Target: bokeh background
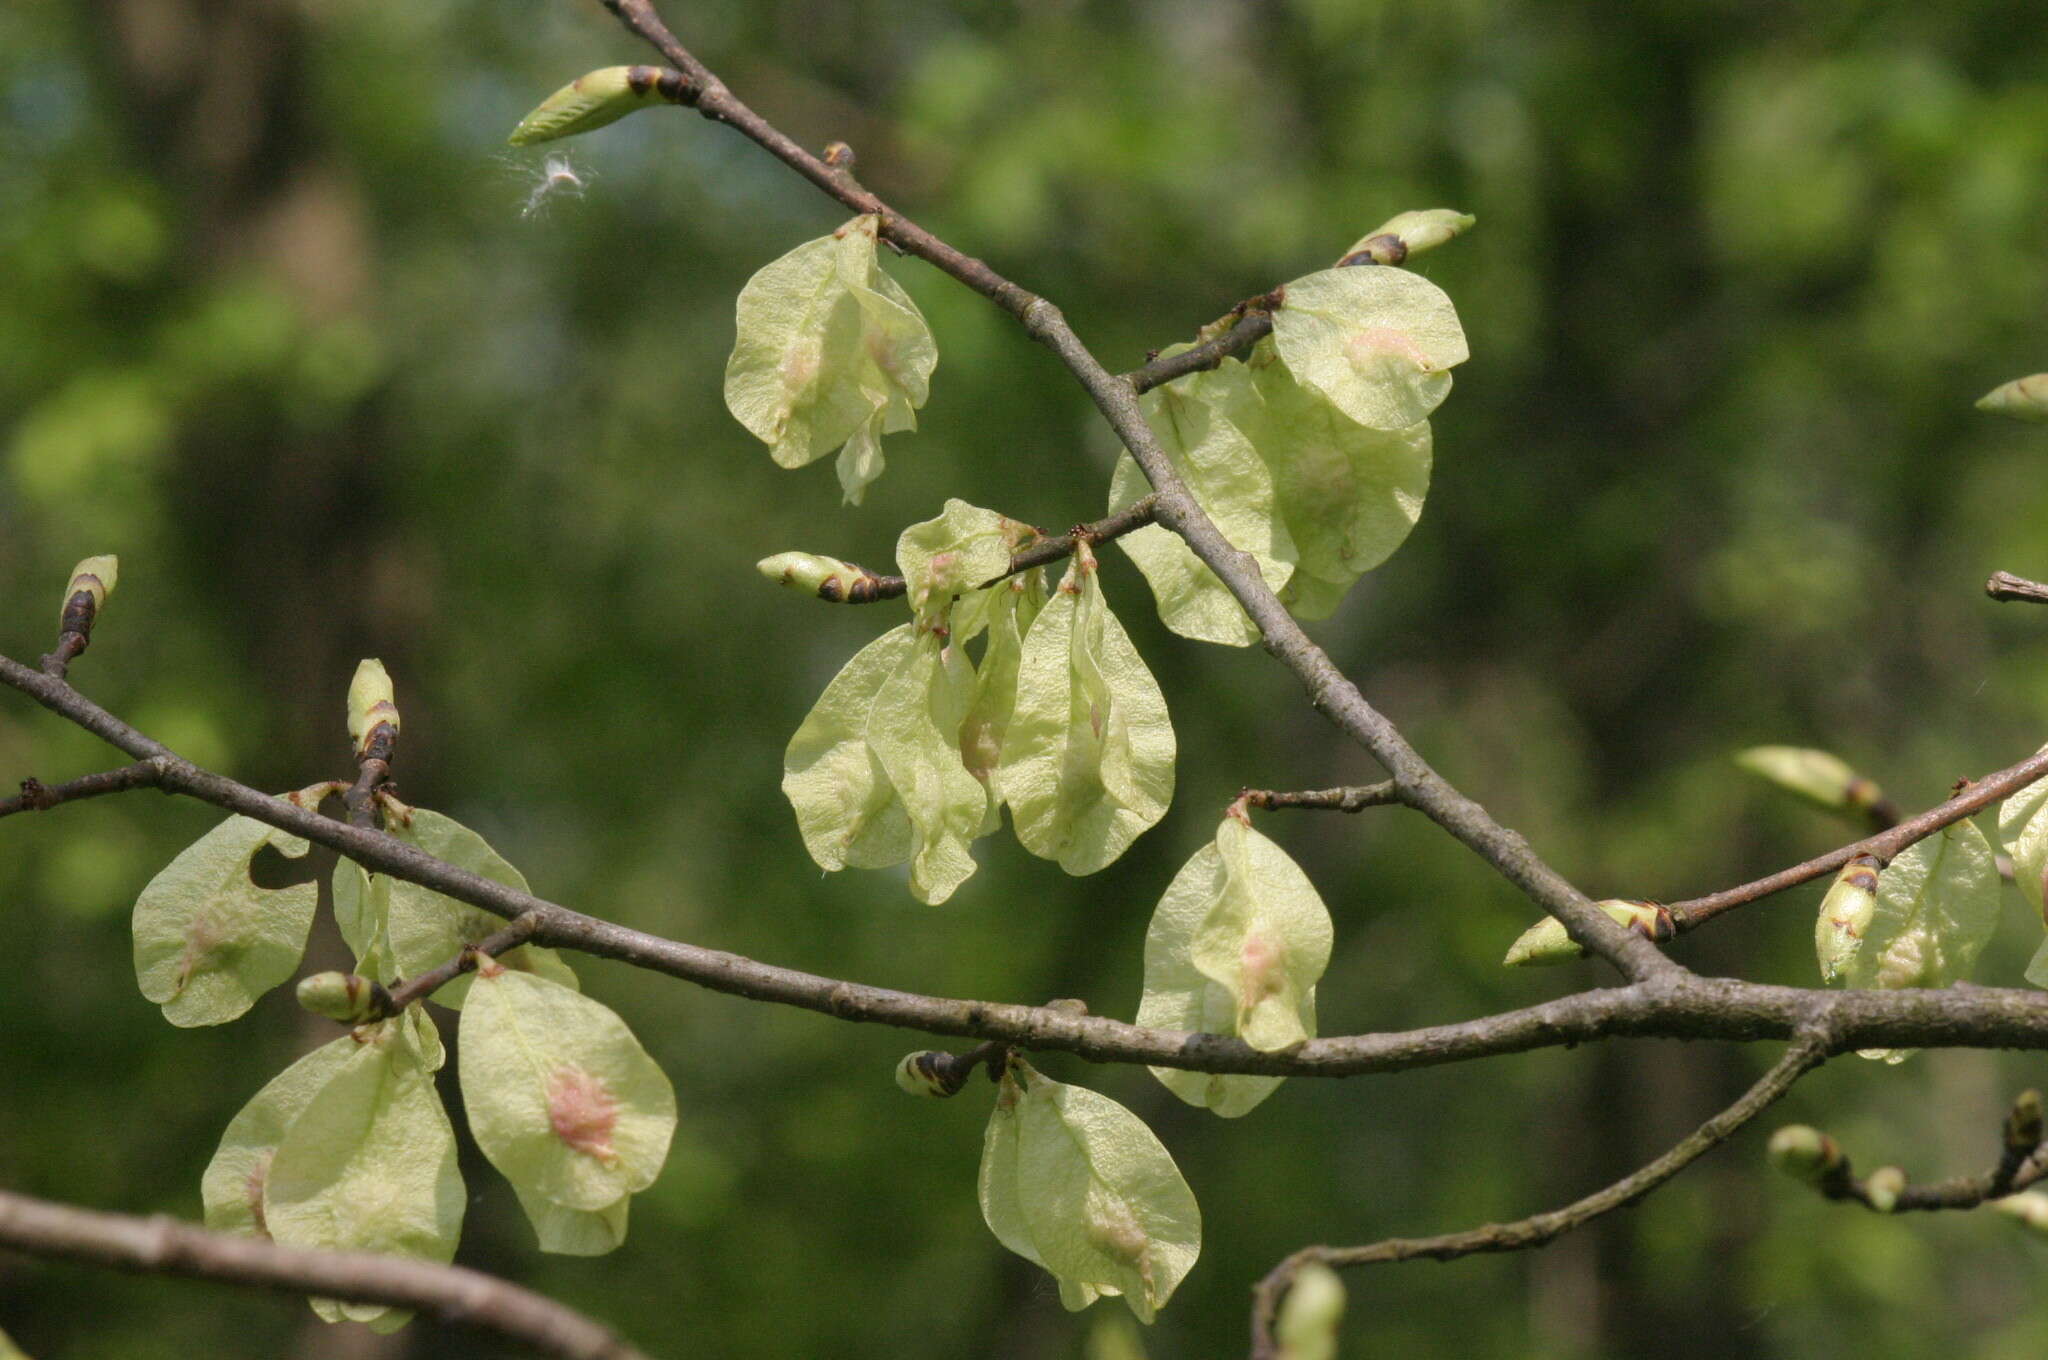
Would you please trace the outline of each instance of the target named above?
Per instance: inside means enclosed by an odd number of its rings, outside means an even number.
[[[192,759],[279,790],[350,772],[341,698],[357,657],[389,662],[405,709],[401,791],[483,829],[548,896],[632,925],[814,971],[922,991],[1133,1012],[1149,907],[1240,785],[1296,787],[1374,778],[1268,658],[1163,634],[1136,572],[1110,552],[1107,589],[1167,692],[1182,746],[1172,813],[1104,874],[1075,881],[998,834],[952,903],[921,908],[888,873],[819,874],[778,791],[781,747],[833,671],[901,607],[832,608],[768,586],[753,561],[798,546],[886,567],[896,533],[953,494],[1053,528],[1100,513],[1113,450],[1077,388],[990,306],[914,260],[893,268],[940,337],[934,398],[862,508],[842,508],[829,466],[780,471],[721,408],[734,296],[752,270],[843,216],[745,141],[668,109],[560,147],[508,154],[502,138],[532,103],[588,67],[647,59],[592,0],[17,0],[0,10],[0,647],[20,658],[45,650],[70,563],[116,550],[124,579],[78,682]],[[1127,367],[1248,295],[1319,267],[1392,212],[1443,203],[1479,214],[1477,232],[1419,263],[1458,300],[1474,351],[1438,421],[1434,494],[1411,542],[1314,633],[1439,766],[1595,895],[1692,896],[1838,844],[1850,829],[1746,779],[1728,753],[1767,740],[1835,748],[1913,808],[2038,746],[2048,725],[2048,618],[1981,597],[1989,571],[2048,572],[2048,435],[1973,412],[1981,391],[2048,362],[2048,51],[2031,4],[1508,3],[704,0],[670,14],[686,43],[800,141],[853,143],[866,181],[940,233],[1057,300],[1112,367]],[[994,1244],[973,1199],[986,1087],[944,1105],[902,1098],[889,1072],[919,1037],[755,1005],[593,961],[584,984],[627,1017],[674,1078],[683,1115],[671,1163],[611,1259],[541,1257],[507,1188],[470,1152],[472,1203],[461,1256],[605,1317],[660,1356],[1130,1357],[1139,1343],[1112,1303],[1067,1316],[1044,1276]],[[1763,1167],[1762,1132],[1790,1117],[1824,1123],[1860,1161],[1934,1177],[1988,1166],[2005,1101],[2048,1075],[2040,1056],[1928,1053],[1897,1069],[1844,1058],[1667,1191],[1541,1253],[1352,1274],[1348,1355],[2031,1357],[2048,1345],[2048,1247],[1988,1213],[1891,1222],[1821,1202]],[[1205,1209],[1204,1259],[1141,1346],[1153,1358],[1238,1354],[1250,1282],[1295,1246],[1439,1231],[1561,1204],[1657,1153],[1761,1071],[1768,1050],[1622,1041],[1397,1076],[1290,1084],[1241,1122],[1181,1107],[1141,1071],[1044,1061],[1141,1111],[1173,1150]],[[231,1113],[323,1030],[280,993],[218,1031],[173,1031],[134,989],[126,916],[140,885],[215,814],[138,793],[0,824],[0,1184],[111,1210],[199,1215],[198,1177]],[[1340,938],[1320,999],[1327,1034],[1463,1019],[1598,982],[1594,965],[1507,975],[1498,960],[1532,909],[1419,817],[1265,818],[1324,891]],[[298,1302],[0,1256],[0,1323],[34,1357],[462,1357],[496,1347],[422,1322],[388,1340],[319,1325]],[[1674,947],[1696,969],[1811,984],[1812,887],[1739,913]],[[18,697],[0,696],[0,783],[72,777],[120,759]],[[2014,984],[2041,932],[2015,899],[1978,979]],[[535,196],[551,153],[567,157],[582,192]]]

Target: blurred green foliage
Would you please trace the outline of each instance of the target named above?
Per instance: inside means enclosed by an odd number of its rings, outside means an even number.
[[[276,6],[253,0],[20,0],[0,26],[0,603],[9,655],[42,651],[72,561],[118,551],[124,576],[78,682],[191,758],[277,790],[350,773],[341,700],[357,657],[387,660],[406,716],[400,790],[480,828],[551,897],[627,923],[799,968],[940,994],[1132,1008],[1150,905],[1237,789],[1371,779],[1270,659],[1166,635],[1128,563],[1106,557],[1106,589],[1166,689],[1182,742],[1177,806],[1114,867],[1082,881],[991,837],[978,875],[944,908],[918,907],[891,875],[815,871],[777,789],[781,746],[841,661],[900,615],[814,604],[759,580],[756,558],[799,547],[885,567],[897,532],[953,495],[1055,528],[1100,512],[1113,449],[1079,391],[1005,317],[920,264],[896,267],[941,343],[931,405],[857,512],[824,469],[781,472],[721,408],[734,295],[755,267],[840,220],[827,202],[737,137],[677,110],[654,110],[567,147],[583,193],[534,196],[545,156],[502,148],[516,118],[573,75],[645,55],[587,0]],[[1912,808],[2039,745],[2048,708],[2048,636],[2039,617],[1977,594],[1990,570],[2048,571],[2048,444],[1969,405],[2048,355],[2048,61],[2033,8],[2001,0],[1935,6],[1178,0],[725,1],[670,8],[685,43],[795,137],[852,142],[871,187],[1060,305],[1108,363],[1125,368],[1255,292],[1316,268],[1393,211],[1444,204],[1479,214],[1478,230],[1420,264],[1457,301],[1474,350],[1437,422],[1436,487],[1414,537],[1315,633],[1437,764],[1596,896],[1690,896],[1818,851],[1846,830],[1741,775],[1727,755],[1761,741],[1835,749]],[[904,1099],[889,1072],[916,1035],[853,1028],[592,962],[586,986],[625,1015],[676,1083],[682,1115],[674,1156],[612,1259],[541,1258],[507,1188],[466,1151],[473,1204],[460,1256],[608,1318],[657,1355],[1135,1356],[1120,1321],[1061,1312],[1047,1279],[996,1246],[974,1206],[984,1087],[944,1104]],[[2022,1357],[2048,1345],[2047,1249],[1989,1214],[1890,1222],[1825,1203],[1767,1173],[1753,1133],[1639,1207],[1541,1253],[1353,1273],[1345,1336],[1356,1355]],[[1746,1084],[1769,1052],[1617,1043],[1390,1077],[1289,1084],[1242,1122],[1180,1107],[1145,1072],[1044,1061],[1143,1113],[1180,1161],[1208,1221],[1206,1255],[1142,1345],[1155,1357],[1234,1354],[1252,1279],[1294,1246],[1447,1230],[1562,1203],[1649,1157]],[[324,1030],[277,994],[220,1031],[172,1031],[134,989],[126,913],[149,874],[212,822],[208,810],[135,793],[0,825],[0,1184],[98,1207],[198,1217],[198,1176],[231,1112]],[[1338,923],[1320,1009],[1327,1034],[1465,1018],[1596,982],[1593,966],[1510,975],[1498,963],[1531,909],[1420,818],[1391,811],[1262,822],[1314,876]],[[214,1288],[0,1258],[0,1324],[35,1356],[342,1355],[301,1305]],[[1840,1137],[1860,1162],[1934,1176],[1988,1165],[2006,1099],[2045,1076],[2039,1057],[1929,1052],[1897,1070],[1841,1059],[1782,1107]],[[1674,947],[1698,969],[1810,985],[1812,887],[1747,910]],[[67,778],[118,759],[19,699],[0,704],[0,781]],[[2014,900],[1977,977],[2013,984],[2039,933]],[[484,1355],[490,1345],[419,1323],[374,1355]],[[344,962],[330,931],[308,966]]]

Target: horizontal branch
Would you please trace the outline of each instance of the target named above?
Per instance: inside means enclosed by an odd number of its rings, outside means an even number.
[[[201,1279],[252,1288],[409,1308],[454,1324],[485,1330],[564,1360],[647,1360],[643,1354],[597,1322],[539,1294],[475,1270],[403,1257],[288,1247],[266,1238],[212,1232],[162,1216],[146,1218],[83,1209],[0,1190],[0,1246],[40,1257],[66,1259],[142,1273]]]
[[[2048,776],[2048,748],[1970,784],[1948,801],[1886,830],[1752,882],[1703,897],[1668,904],[1676,932],[1688,931],[1724,912],[1831,873],[1858,855],[1873,855],[1886,863],[1911,845]]]
[[[1539,1247],[1597,1218],[1640,1199],[1731,1136],[1781,1097],[1800,1077],[1824,1061],[1833,1046],[1823,1038],[1824,1026],[1802,1027],[1784,1055],[1743,1096],[1654,1161],[1601,1190],[1564,1207],[1512,1222],[1423,1238],[1396,1238],[1356,1247],[1311,1246],[1293,1254],[1274,1267],[1254,1288],[1253,1360],[1271,1360],[1276,1354],[1272,1331],[1280,1300],[1300,1267],[1316,1261],[1337,1269],[1418,1259],[1450,1260],[1472,1254],[1507,1252]]]
[[[842,1019],[1071,1053],[1091,1061],[1173,1067],[1204,1072],[1337,1077],[1409,1069],[1617,1037],[1751,1041],[1789,1038],[1800,1025],[1822,1016],[1842,1049],[1885,1047],[1998,1047],[2048,1050],[2048,993],[2030,989],[1956,988],[1830,992],[1697,977],[1680,970],[1624,987],[1597,989],[1499,1015],[1408,1031],[1312,1039],[1282,1052],[1262,1052],[1233,1037],[1142,1027],[1057,1006],[1038,1007],[929,996],[820,976],[620,926],[473,874],[385,834],[327,818],[190,764],[65,684],[0,655],[0,680],[139,759],[159,765],[161,787],[258,820],[338,851],[373,871],[390,874],[510,919],[534,913],[533,942],[610,958],[744,998],[805,1009]]]
[[[1096,543],[1109,542],[1155,522],[1156,496],[1148,494],[1124,509],[1091,523],[1077,525],[1066,534],[1041,539],[1013,555],[1005,571],[975,586],[983,590],[1017,574],[1070,557],[1079,542]],[[818,594],[831,602],[861,604],[902,597],[908,590],[905,577],[870,572],[860,578],[854,588],[848,590],[833,577]]]
[[[1986,582],[1986,593],[1993,600],[2004,602],[2048,603],[2048,585],[1999,570]]]
[[[67,802],[157,785],[160,777],[158,766],[146,761],[140,761],[130,765],[78,778],[53,786],[45,785],[33,777],[21,780],[21,794],[0,800],[0,817],[26,811],[45,811]]]
[[[1395,783],[1391,780],[1363,786],[1351,786],[1309,791],[1244,790],[1239,796],[1251,807],[1271,810],[1288,809],[1317,809],[1353,813],[1370,808],[1400,804],[1404,801]]]

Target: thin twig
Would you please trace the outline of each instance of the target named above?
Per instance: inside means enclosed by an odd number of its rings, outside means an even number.
[[[1342,787],[1309,791],[1242,790],[1240,797],[1251,807],[1273,810],[1298,808],[1328,810],[1352,813],[1375,807],[1397,805],[1403,802],[1400,792],[1393,781],[1382,781],[1371,785]]]
[[[1140,394],[1190,373],[1215,368],[1225,359],[1242,354],[1271,332],[1273,321],[1269,310],[1249,311],[1228,331],[1171,356],[1153,359],[1124,375],[1124,379]]]
[[[1229,543],[1206,513],[1146,422],[1133,381],[1110,374],[1067,324],[1059,308],[931,235],[779,131],[742,103],[676,39],[647,0],[603,0],[628,29],[655,47],[687,80],[681,101],[740,131],[842,204],[860,213],[877,215],[879,236],[953,276],[1017,318],[1028,335],[1051,348],[1097,405],[1156,490],[1156,521],[1180,536],[1225,585],[1257,626],[1267,650],[1294,672],[1316,707],[1369,751],[1392,776],[1405,801],[1431,818],[1562,923],[1572,941],[1609,961],[1630,980],[1682,974],[1684,970],[1644,937],[1624,930],[1536,854],[1526,842],[1445,781],[1306,634],[1262,578],[1255,560]]]
[[[1802,1027],[1783,1056],[1743,1096],[1660,1157],[1606,1188],[1564,1207],[1505,1224],[1488,1224],[1475,1229],[1418,1239],[1394,1238],[1363,1246],[1340,1248],[1313,1246],[1295,1252],[1272,1269],[1255,1287],[1251,1353],[1255,1360],[1270,1360],[1276,1353],[1272,1331],[1279,1303],[1298,1269],[1313,1261],[1337,1268],[1421,1259],[1449,1260],[1472,1254],[1515,1251],[1541,1246],[1605,1214],[1635,1202],[1724,1141],[1782,1096],[1799,1078],[1825,1060],[1833,1046],[1821,1027]]]
[[[974,587],[983,590],[1010,577],[1069,557],[1079,542],[1099,543],[1114,540],[1154,522],[1156,498],[1149,494],[1123,509],[1092,523],[1078,525],[1069,533],[1042,539],[1013,555],[1005,571]],[[902,597],[908,589],[905,577],[870,572],[858,579],[858,587],[833,596],[819,595],[835,603],[861,604]]]
[[[155,763],[145,760],[126,766],[74,779],[54,786],[46,785],[33,777],[22,779],[20,795],[0,800],[0,817],[26,811],[48,810],[66,802],[159,785],[161,772]]]
[[[2038,1092],[2029,1090],[2017,1099],[2003,1126],[2000,1160],[1985,1172],[1917,1185],[1896,1180],[1882,1197],[1872,1189],[1871,1178],[1855,1177],[1849,1157],[1832,1148],[1840,1156],[1812,1184],[1824,1198],[1853,1201],[1880,1213],[1967,1210],[2025,1189],[2048,1176],[2048,1144],[2044,1144],[2041,1099]]]
[[[1787,1038],[1814,1014],[1824,1014],[1842,1048],[1974,1046],[2048,1050],[2048,994],[2034,989],[1970,988],[1822,991],[1698,977],[1684,971],[1625,987],[1592,990],[1502,1014],[1401,1032],[1315,1038],[1280,1052],[1258,1051],[1237,1038],[1142,1027],[1061,1007],[1039,1007],[927,996],[810,974],[616,925],[457,868],[383,832],[353,827],[192,765],[66,685],[0,655],[0,680],[131,755],[160,760],[163,787],[331,847],[369,869],[405,879],[509,919],[536,913],[532,942],[611,958],[751,1000],[792,1006],[843,1019],[1072,1053],[1087,1059],[1230,1074],[1342,1076],[1409,1069],[1617,1037],[1762,1040]]]
[[[1669,904],[1675,930],[1681,934],[1720,914],[1833,872],[1858,855],[1868,854],[1886,862],[1911,845],[2048,776],[2048,750],[2043,750],[2012,766],[1985,776],[1942,804],[1879,833],[1765,877],[1703,897]]]
[[[1993,574],[1986,583],[1986,593],[1993,600],[2004,602],[2048,603],[2048,585],[2006,572],[2000,571]]]
[[[536,913],[526,913],[513,919],[509,925],[478,943],[462,950],[452,959],[437,967],[392,985],[388,990],[388,1000],[380,1009],[385,1016],[398,1014],[415,1001],[423,1000],[455,978],[475,970],[484,957],[496,958],[529,941],[541,919]]]
[[[642,1353],[597,1322],[539,1294],[475,1270],[404,1257],[287,1247],[265,1238],[211,1232],[161,1216],[147,1218],[83,1209],[0,1190],[0,1246],[37,1256],[78,1261],[132,1271],[211,1280],[238,1286],[411,1308],[455,1324],[486,1330],[562,1360],[647,1360]]]

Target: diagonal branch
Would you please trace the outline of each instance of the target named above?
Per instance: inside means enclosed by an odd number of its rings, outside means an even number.
[[[2026,759],[1972,783],[1946,802],[1881,832],[1760,879],[1699,898],[1668,904],[1676,931],[1683,933],[1722,913],[1831,873],[1859,855],[1872,855],[1887,862],[1909,846],[2048,776],[2048,747]]]
[[[244,1287],[404,1307],[431,1314],[447,1322],[488,1331],[562,1360],[647,1360],[646,1356],[597,1322],[542,1295],[475,1270],[403,1257],[288,1247],[268,1239],[212,1232],[162,1216],[147,1218],[83,1209],[0,1190],[0,1246],[37,1256],[71,1260],[143,1273],[210,1280]]]
[[[1315,1261],[1336,1268],[1424,1259],[1449,1260],[1472,1254],[1515,1251],[1538,1247],[1597,1218],[1642,1198],[1732,1135],[1782,1096],[1799,1078],[1824,1061],[1833,1047],[1822,1026],[1802,1025],[1783,1057],[1740,1098],[1661,1156],[1622,1179],[1567,1206],[1513,1222],[1418,1239],[1395,1238],[1357,1247],[1312,1246],[1292,1254],[1272,1269],[1255,1287],[1252,1326],[1252,1360],[1272,1360],[1276,1355],[1272,1330],[1281,1299],[1300,1267]]]
[[[1138,403],[1139,389],[1131,380],[1110,374],[1072,330],[1057,307],[941,241],[859,186],[844,169],[812,155],[740,101],[676,39],[647,0],[602,0],[628,29],[655,47],[685,78],[681,100],[713,120],[730,124],[836,200],[859,213],[878,215],[880,237],[947,272],[1018,319],[1026,333],[1052,349],[1096,404],[1156,489],[1157,521],[1181,537],[1231,592],[1258,627],[1267,650],[1296,674],[1315,707],[1368,750],[1388,771],[1406,802],[1431,818],[1563,923],[1572,941],[1610,961],[1630,980],[1679,975],[1684,971],[1646,939],[1619,926],[1534,852],[1524,840],[1446,782],[1303,631],[1262,578],[1253,559],[1230,544],[1207,515],[1152,431]]]

